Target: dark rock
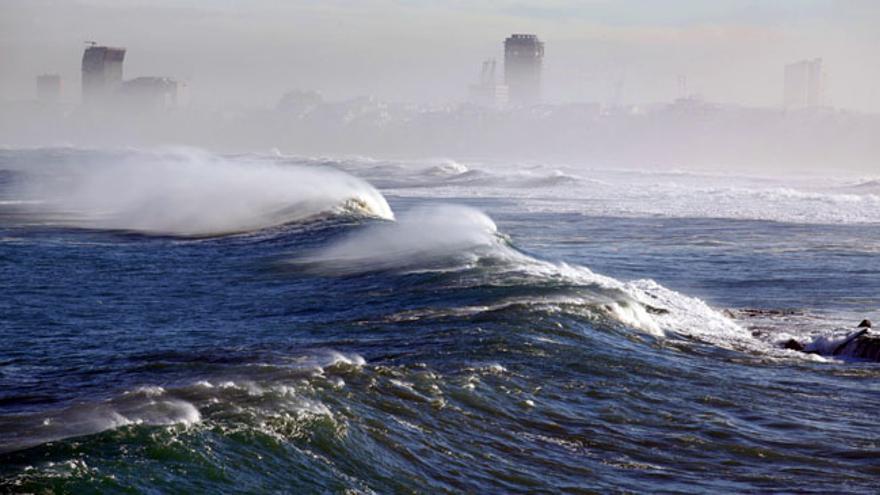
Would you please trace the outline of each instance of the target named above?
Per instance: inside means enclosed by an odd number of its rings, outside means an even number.
[[[786,349],[798,351],[804,351],[804,345],[794,339],[790,339],[784,343],[783,347]]]
[[[668,309],[662,308],[657,307],[649,305],[645,304],[647,305],[643,305],[648,313],[658,315],[663,315],[671,313]]]
[[[873,326],[872,325],[870,321],[871,320],[865,319],[856,327],[859,328],[870,328]]]
[[[880,335],[864,334],[851,341],[846,349],[846,355],[854,358],[880,362]]]
[[[840,344],[833,350],[832,354],[836,356],[841,354],[854,342],[858,339],[865,335],[869,331],[866,327],[852,334],[845,339],[843,343]]]
[[[804,315],[804,311],[789,309],[767,309],[747,308],[743,308],[730,312],[735,316],[743,318],[774,318],[790,316],[800,316]]]
[[[872,335],[867,335],[856,341],[856,348],[854,352],[855,357],[876,361],[880,361],[880,336]]]
[[[863,327],[848,338],[834,349],[833,355],[880,362],[880,334],[871,333],[868,327]]]

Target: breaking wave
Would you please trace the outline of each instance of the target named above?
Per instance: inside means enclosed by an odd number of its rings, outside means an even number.
[[[15,170],[20,176],[11,189],[22,210],[34,220],[45,223],[97,229],[108,229],[188,236],[204,236],[246,232],[306,219],[322,214],[351,213],[390,219],[393,215],[384,197],[368,183],[343,172],[329,167],[275,163],[248,157],[226,158],[191,149],[176,149],[157,153],[133,152],[105,154],[102,159],[84,159],[74,151],[62,160],[32,160]]]
[[[844,186],[839,188],[839,190],[846,193],[864,195],[880,195],[880,180],[874,179],[869,179],[860,181],[854,184]]]
[[[467,207],[448,205],[417,208],[405,213],[398,222],[374,225],[322,250],[297,260],[314,271],[331,274],[346,274],[407,268],[416,269],[463,264],[476,261],[481,252],[493,249],[496,245],[497,229],[493,221],[481,212]]]
[[[331,410],[314,396],[314,382],[336,388],[345,387],[343,377],[360,371],[367,362],[359,355],[326,350],[290,357],[285,361],[254,365],[249,373],[230,376],[211,376],[170,386],[146,385],[127,390],[105,400],[81,402],[64,408],[0,417],[0,453],[10,452],[65,439],[87,436],[129,427],[170,427],[183,431],[193,427],[219,427],[230,429],[258,426],[264,433],[272,435],[289,434],[299,423],[318,417],[333,419]]]
[[[157,426],[180,425],[185,427],[193,425],[201,421],[202,417],[198,409],[190,402],[166,395],[165,388],[153,386],[129,391],[108,401],[78,404],[62,410],[38,414],[6,418],[0,423],[0,429],[3,433],[3,441],[0,445],[0,452],[12,451],[68,438],[94,434],[131,425]]]
[[[457,176],[468,172],[469,168],[465,165],[453,160],[444,160],[438,164],[427,168],[424,172],[429,175],[445,177],[448,176]]]
[[[396,195],[441,198],[491,198],[522,199],[514,207],[534,212],[574,212],[594,216],[633,217],[708,218],[812,224],[859,224],[880,222],[880,181],[871,179],[847,183],[839,177],[791,177],[779,178],[687,172],[683,171],[599,169],[560,165],[531,165],[504,163],[463,163],[445,161],[413,162],[381,162],[358,160],[344,160],[333,163]]]
[[[748,333],[734,322],[701,301],[670,290],[651,280],[639,280],[625,283],[593,272],[584,266],[540,260],[517,250],[485,214],[468,206],[436,205],[414,209],[401,215],[398,222],[372,225],[330,246],[290,261],[299,269],[325,276],[350,275],[382,271],[453,274],[455,287],[529,287],[535,296],[517,296],[478,306],[411,311],[391,317],[406,320],[473,314],[513,307],[528,307],[554,312],[582,313],[589,318],[601,318],[633,328],[656,337],[679,335],[697,339],[726,347],[750,347],[754,341]]]
[[[498,173],[482,170],[470,170],[452,178],[450,181],[460,185],[466,184],[473,186],[489,186],[514,189],[523,188],[555,188],[563,186],[572,186],[596,182],[555,169],[547,171],[528,170],[524,171]]]

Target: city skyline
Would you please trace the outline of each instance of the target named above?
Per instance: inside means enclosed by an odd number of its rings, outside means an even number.
[[[8,99],[33,97],[35,75],[57,72],[63,76],[65,99],[79,93],[75,60],[84,40],[94,39],[105,45],[126,45],[132,55],[125,61],[129,76],[156,74],[186,81],[196,104],[272,105],[289,88],[315,89],[334,99],[368,95],[417,103],[441,103],[467,100],[467,85],[476,80],[478,64],[487,57],[502,58],[502,40],[512,32],[537,33],[553,52],[544,61],[543,94],[548,104],[574,101],[643,103],[669,101],[680,96],[679,80],[686,77],[689,91],[712,101],[750,106],[779,106],[781,98],[784,65],[803,59],[822,58],[833,79],[826,96],[836,108],[880,112],[880,71],[871,62],[871,48],[878,35],[869,29],[879,10],[868,2],[852,1],[832,12],[830,2],[775,2],[771,7],[751,2],[722,2],[700,7],[693,2],[667,2],[663,10],[646,2],[626,2],[632,12],[606,2],[504,3],[488,6],[430,2],[367,2],[355,6],[342,2],[290,5],[260,1],[232,12],[229,3],[161,2],[23,2],[15,0],[3,4],[0,40],[0,92]],[[61,29],[68,23],[76,29]]]
[[[132,79],[124,79],[124,62],[126,48],[99,45],[96,41],[87,41],[82,55],[80,104],[92,106],[128,105],[136,102],[141,108],[166,109],[178,106],[180,82],[171,77],[139,76]],[[541,86],[544,52],[544,43],[536,34],[513,33],[504,40],[503,78],[499,79],[495,57],[483,60],[478,84],[471,84],[467,101],[481,106],[498,109],[543,104]],[[827,97],[828,77],[821,58],[793,61],[784,66],[783,96],[781,108],[787,110],[833,108]],[[62,100],[63,77],[56,73],[46,73],[35,76],[35,100],[56,105]],[[687,77],[679,76],[679,96],[674,100],[703,99],[700,95],[688,93]],[[612,108],[619,103],[615,98],[606,108]],[[68,99],[67,103],[77,103]]]

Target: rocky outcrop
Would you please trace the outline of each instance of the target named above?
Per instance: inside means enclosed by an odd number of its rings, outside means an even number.
[[[796,340],[792,338],[787,341],[783,344],[783,348],[791,350],[800,351],[804,351],[805,349],[804,345]]]
[[[880,335],[870,333],[865,329],[836,348],[833,354],[854,358],[880,362]]]
[[[858,326],[856,331],[849,335],[830,352],[830,355],[839,357],[866,360],[880,362],[880,333],[874,333],[871,331],[872,325],[869,320],[863,320]],[[815,348],[815,345],[809,344],[805,345],[801,342],[792,338],[781,344],[784,349],[792,350],[801,352],[821,354],[828,354],[828,349],[820,350]]]
[[[832,353],[834,355],[842,355],[849,348],[851,344],[867,334],[868,330],[867,328],[864,328],[850,335],[840,344],[836,346]]]

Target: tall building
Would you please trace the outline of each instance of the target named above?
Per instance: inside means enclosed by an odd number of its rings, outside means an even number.
[[[36,94],[39,101],[50,103],[55,103],[60,101],[62,80],[60,75],[56,74],[45,74],[36,77]]]
[[[479,84],[470,85],[470,99],[472,103],[482,106],[493,108],[502,108],[506,106],[508,102],[508,89],[506,85],[498,84],[496,80],[496,63],[495,59],[489,59],[483,62]]]
[[[784,106],[788,109],[815,108],[824,104],[826,76],[822,68],[822,58],[817,58],[812,60],[802,60],[785,66],[784,77]]]
[[[91,104],[105,101],[118,90],[122,83],[123,71],[123,63],[126,52],[124,48],[117,48],[92,45],[85,49],[82,60],[82,98],[84,103]]]
[[[504,41],[505,52],[505,63],[504,67],[505,83],[508,87],[510,103],[518,105],[530,105],[540,102],[541,71],[544,54],[544,43],[540,41],[536,35],[530,34],[513,34]]]

